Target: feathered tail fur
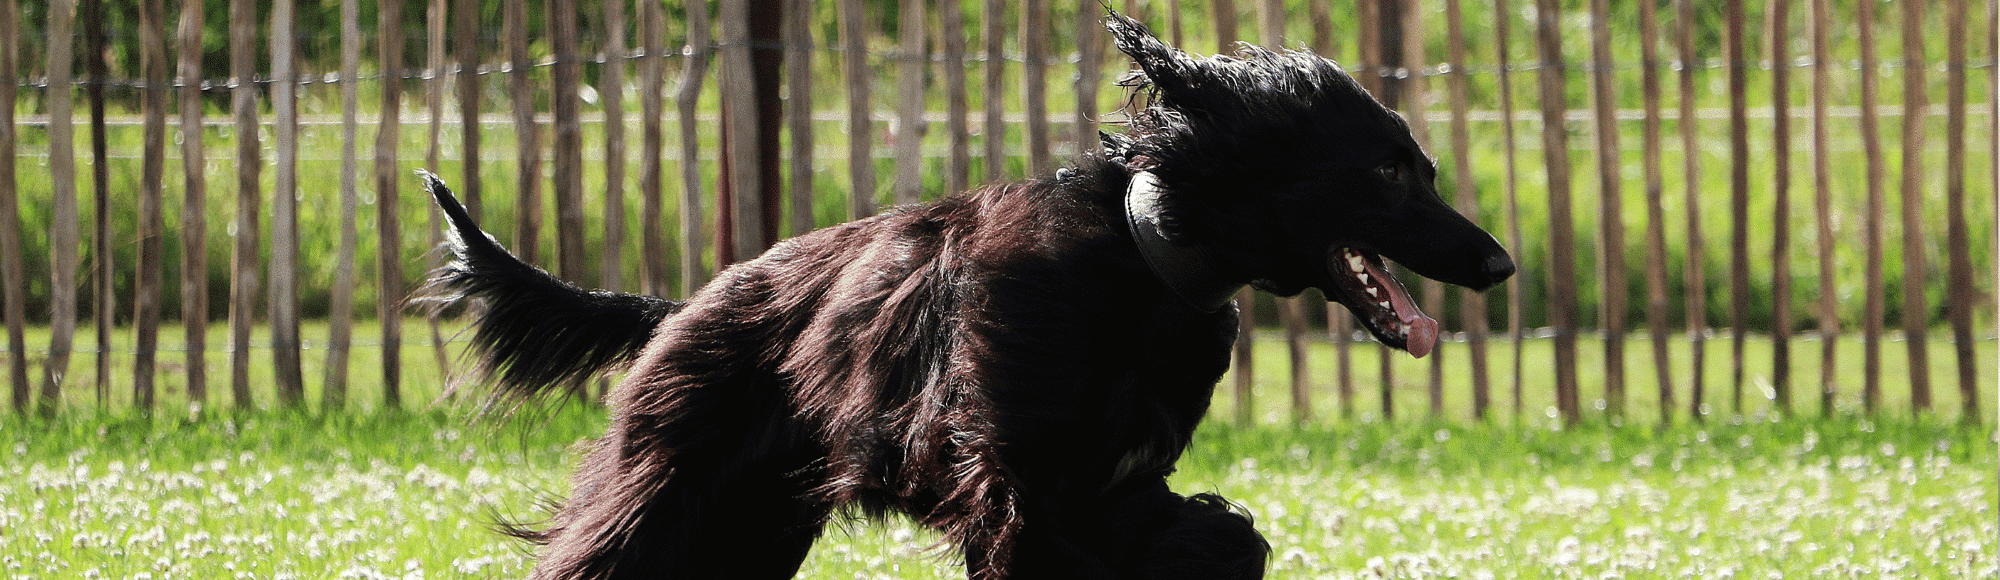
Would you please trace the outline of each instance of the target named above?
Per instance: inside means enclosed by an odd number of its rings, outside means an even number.
[[[440,307],[469,300],[481,304],[473,326],[472,349],[479,374],[496,382],[501,395],[530,398],[575,385],[607,368],[629,363],[643,348],[660,322],[683,306],[680,302],[654,297],[602,291],[586,291],[521,261],[481,230],[444,182],[432,173],[419,170],[426,188],[450,222],[444,248],[451,253],[451,261],[432,272],[421,295]]]

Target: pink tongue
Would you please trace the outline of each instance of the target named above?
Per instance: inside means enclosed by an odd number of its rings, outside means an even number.
[[[1412,302],[1406,289],[1393,277],[1382,271],[1373,263],[1369,262],[1366,267],[1372,277],[1388,294],[1392,309],[1395,315],[1404,325],[1406,337],[1405,350],[1416,358],[1425,357],[1433,350],[1438,336],[1439,323],[1426,315]]]

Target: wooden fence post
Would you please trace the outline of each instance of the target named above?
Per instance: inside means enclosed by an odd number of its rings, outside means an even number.
[[[1773,370],[1772,383],[1777,411],[1786,417],[1793,413],[1790,354],[1792,317],[1791,312],[1791,168],[1792,142],[1790,116],[1790,75],[1788,42],[1793,38],[1790,33],[1789,0],[1772,0],[1766,17],[1769,21],[1769,59],[1775,64],[1771,67],[1774,131],[1773,156],[1773,210],[1769,217],[1777,224],[1773,229],[1772,258],[1773,262],[1772,311]]]
[[[1515,135],[1509,43],[1510,23],[1514,15],[1508,9],[1507,0],[1494,0],[1493,20],[1494,24],[1496,65],[1502,141],[1502,157],[1504,165],[1504,202],[1508,244],[1517,254],[1524,250],[1517,191],[1518,187],[1517,148]],[[1524,410],[1524,366],[1525,360],[1524,289],[1530,266],[1523,265],[1520,272],[1508,279],[1508,329],[1513,345],[1511,393],[1512,397],[1512,413],[1516,421],[1521,420]]]
[[[102,0],[82,0],[84,55],[83,62],[89,82],[84,87],[89,110],[90,123],[94,217],[94,233],[92,237],[93,287],[93,319],[96,332],[95,374],[93,378],[97,403],[102,409],[109,406],[110,396],[113,317],[116,307],[116,290],[114,281],[117,270],[112,240],[109,166],[104,88],[109,80],[108,32],[105,22],[105,7]]]
[[[255,327],[255,306],[260,263],[258,244],[261,211],[259,173],[262,165],[255,77],[257,33],[256,2],[249,0],[232,0],[230,7],[230,44],[232,77],[233,114],[235,126],[237,177],[237,214],[230,297],[231,391],[236,409],[248,409],[254,406],[249,381],[251,337]]]
[[[447,65],[446,37],[447,33],[447,0],[429,0],[427,8],[427,27],[426,65],[428,78],[425,82],[428,128],[425,167],[434,174],[441,173],[440,163],[446,86],[450,79],[445,72]],[[436,370],[446,374],[450,366],[450,358],[441,326],[440,313],[436,308],[422,308],[428,326]],[[443,243],[445,222],[441,212],[429,210],[429,203],[420,195],[419,207],[426,209],[430,248],[437,248]],[[440,252],[425,252],[429,268],[442,267],[445,256]]]
[[[1001,180],[1006,159],[1005,146],[1004,98],[1006,92],[1002,90],[1005,58],[1003,57],[1004,35],[1001,25],[1004,18],[1004,7],[1009,3],[1005,0],[984,0],[983,7],[982,39],[984,44],[983,120],[985,179],[991,183]]]
[[[706,282],[707,275],[701,264],[703,212],[701,208],[702,175],[700,165],[696,110],[704,77],[712,50],[710,43],[710,26],[705,4],[691,3],[686,6],[686,44],[683,53],[686,58],[682,78],[677,91],[682,184],[679,221],[681,288],[683,295],[690,294]]]
[[[1622,200],[1621,148],[1616,113],[1616,89],[1611,50],[1610,11],[1607,0],[1591,0],[1592,90],[1595,119],[1597,173],[1599,178],[1599,229],[1601,236],[1599,251],[1600,310],[1599,323],[1603,332],[1606,412],[1609,417],[1622,418],[1626,405],[1624,351],[1626,302],[1626,271]]]
[[[532,264],[541,260],[539,235],[542,218],[541,172],[542,150],[534,103],[533,59],[529,51],[527,23],[528,17],[528,0],[505,1],[502,13],[510,66],[507,70],[511,108],[517,140],[516,188],[514,253]]]
[[[1683,156],[1683,178],[1686,208],[1702,207],[1700,203],[1698,128],[1699,122],[1695,113],[1696,85],[1694,76],[1696,59],[1694,24],[1695,13],[1691,0],[1674,0],[1677,23],[1677,45],[1680,64],[1678,118]],[[1706,282],[1700,212],[1687,211],[1687,226],[1685,291],[1687,304],[1686,320],[1691,346],[1691,373],[1688,404],[1690,416],[1699,422],[1706,416],[1705,388]]]
[[[1828,153],[1831,149],[1828,127],[1828,104],[1831,91],[1831,67],[1820,64],[1830,62],[1830,43],[1828,30],[1832,27],[1830,0],[1812,0],[1812,39],[1814,63],[1812,101],[1815,205],[1818,246],[1819,283],[1821,288],[1835,287],[1833,240],[1835,240],[1832,194],[1833,181]],[[1818,327],[1821,343],[1821,371],[1819,385],[1821,416],[1828,419],[1833,416],[1837,391],[1837,347],[1840,335],[1839,298],[1835,292],[1821,292],[1818,307]]]
[[[604,239],[602,243],[601,268],[599,287],[614,291],[623,291],[623,252],[626,236],[626,203],[625,196],[626,148],[624,96],[625,90],[625,74],[630,54],[626,35],[625,0],[605,0],[604,5],[602,54],[604,62],[600,77],[604,117],[605,147],[604,151],[605,189]]]
[[[719,258],[718,265],[754,259],[764,248],[765,217],[763,207],[764,161],[760,140],[761,115],[752,43],[750,0],[724,0],[719,4],[718,21],[720,53],[718,77],[723,103],[723,155],[726,160],[722,174],[727,186],[723,188],[717,219],[727,227],[728,239],[718,241]]]
[[[177,76],[181,85],[178,98],[183,176],[183,198],[181,218],[181,320],[184,327],[184,340],[187,396],[194,407],[205,405],[207,394],[206,332],[209,319],[209,294],[207,248],[205,155],[202,98],[203,79],[201,67],[204,12],[200,2],[183,2],[177,34],[178,46]]]
[[[785,103],[785,122],[790,135],[790,152],[786,155],[789,166],[788,194],[791,217],[788,234],[792,236],[803,235],[816,226],[813,201],[814,179],[813,82],[813,60],[816,50],[812,38],[813,0],[788,0],[782,25],[785,41],[784,74],[787,93]]]
[[[1411,133],[1419,145],[1432,150],[1431,127],[1426,113],[1429,89],[1429,74],[1424,70],[1429,58],[1426,54],[1423,11],[1412,2],[1401,6],[1401,40],[1403,44],[1399,68],[1407,94],[1402,97],[1401,108],[1405,111]],[[1444,352],[1435,349],[1428,360],[1429,371],[1427,387],[1428,413],[1431,418],[1441,418],[1444,413]],[[1421,278],[1423,309],[1443,317],[1445,285],[1433,279]],[[1436,349],[1443,349],[1447,341],[1439,340]]]
[[[1049,34],[1050,8],[1047,0],[1025,0],[1023,4],[1021,42],[1025,59],[1022,87],[1026,121],[1026,141],[1029,175],[1037,178],[1045,176],[1054,170],[1049,150],[1050,140],[1047,113],[1047,81]]]
[[[1555,0],[1538,0],[1537,22],[1540,51],[1543,63],[1539,70],[1541,110],[1546,168],[1548,172],[1548,203],[1550,215],[1550,280],[1551,284],[1550,319],[1554,328],[1557,406],[1565,425],[1576,425],[1581,419],[1576,372],[1576,340],[1575,313],[1577,302],[1575,286],[1574,235],[1571,213],[1568,141],[1564,128],[1567,103],[1565,93],[1567,65],[1561,51],[1562,47],[1558,19],[1561,9]]]
[[[872,215],[877,207],[872,157],[873,129],[869,77],[867,32],[865,8],[862,0],[841,0],[839,4],[840,34],[843,47],[843,68],[846,76],[849,180],[850,186],[847,219],[853,220]]]
[[[339,239],[335,262],[335,280],[331,296],[326,381],[322,391],[322,412],[333,413],[344,409],[347,397],[353,315],[353,295],[356,282],[355,264],[359,241],[356,220],[359,205],[357,188],[358,164],[356,143],[358,128],[359,61],[364,40],[359,28],[359,0],[343,0],[341,4],[341,79],[341,154]]]
[[[398,147],[399,143],[402,63],[401,0],[378,0],[378,51],[382,70],[381,107],[374,159],[378,239],[378,315],[382,333],[383,399],[385,407],[396,408],[401,404],[401,318],[403,298],[398,203],[399,185],[406,175],[399,168]],[[523,2],[509,2],[510,7]]]
[[[49,7],[47,70],[50,165],[52,180],[52,221],[50,225],[51,277],[51,341],[42,392],[41,414],[52,415],[61,407],[61,386],[70,364],[77,316],[76,277],[80,259],[78,255],[80,240],[76,198],[72,87],[74,58],[72,39],[76,0],[52,0]]]
[[[1881,338],[1886,298],[1883,284],[1884,240],[1883,224],[1884,204],[1883,180],[1884,160],[1880,147],[1865,147],[1866,158],[1867,212],[1865,219],[1865,241],[1866,257],[1864,290],[1866,294],[1863,319],[1864,367],[1862,401],[1864,412],[1871,415],[1877,412],[1880,396],[1880,362]],[[1877,103],[1878,66],[1874,38],[1874,2],[1858,3],[1861,102],[1870,104]],[[1860,120],[1863,141],[1867,143],[1881,143],[1876,106],[1862,106]]]
[[[282,406],[300,406],[304,404],[304,387],[301,374],[298,285],[297,151],[296,76],[293,59],[296,54],[294,0],[275,0],[273,4],[271,48],[275,171],[271,240],[269,312],[277,393]]]
[[[1749,308],[1749,223],[1749,176],[1747,111],[1747,68],[1751,65],[1746,54],[1744,0],[1726,0],[1724,9],[1725,17],[1724,52],[1728,73],[1731,187],[1730,207],[1732,215],[1730,288],[1731,302],[1731,411],[1741,416],[1745,374],[1745,353]]]
[[[1460,212],[1475,223],[1480,221],[1480,205],[1476,196],[1471,157],[1470,132],[1467,107],[1469,74],[1463,28],[1463,17],[1459,0],[1447,0],[1446,9],[1449,70],[1446,77],[1452,124],[1450,133],[1453,161],[1455,202]],[[1460,299],[1460,327],[1466,333],[1470,362],[1473,417],[1484,422],[1489,416],[1490,396],[1486,342],[1488,326],[1485,294],[1476,292],[1458,292]]]
[[[1965,203],[1965,128],[1967,112],[1966,33],[1967,6],[1964,0],[1947,0],[1947,102],[1948,106],[1946,191],[1947,197],[1947,239],[1949,276],[1948,315],[1952,331],[1961,402],[1960,421],[1966,425],[1981,422],[1973,330],[1972,314],[1974,283],[1972,277]]]
[[[1104,30],[1099,9],[1090,3],[1078,3],[1075,24],[1075,42],[1078,55],[1077,74],[1073,87],[1075,101],[1071,137],[1073,145],[1072,155],[1086,155],[1101,149],[1095,119],[1099,111],[1098,100],[1098,88],[1102,83],[1101,78],[1104,58],[1103,47]]]
[[[590,287],[590,259],[584,256],[584,126],[580,119],[582,100],[575,91],[584,81],[584,66],[576,54],[576,0],[549,0],[548,5],[548,36],[555,60],[550,91],[550,101],[556,122],[554,126],[554,169],[550,174],[550,190],[556,199],[556,261],[564,279]]]
[[[134,404],[143,409],[154,409],[158,329],[160,320],[162,243],[160,238],[164,227],[162,204],[166,139],[165,126],[169,78],[164,19],[165,9],[162,0],[143,0],[139,6],[141,66],[145,81],[141,96],[143,143],[139,212],[137,271],[134,295],[135,354],[134,369]]]
[[[941,15],[939,25],[942,42],[947,113],[946,130],[949,140],[949,147],[945,196],[964,190],[969,186],[970,155],[966,61],[967,43],[963,21],[964,15],[960,0],[938,0],[937,9]]]
[[[458,69],[455,79],[462,137],[461,151],[463,171],[460,180],[453,186],[463,197],[468,213],[476,219],[480,217],[483,199],[480,172],[482,124],[479,117],[483,100],[481,90],[481,45],[485,42],[480,36],[481,0],[456,0],[453,10],[453,34],[452,49],[456,58]]]
[[[664,218],[664,200],[663,151],[665,147],[662,120],[664,113],[664,93],[665,26],[662,3],[657,0],[639,0],[639,33],[644,55],[639,63],[640,85],[639,90],[642,118],[642,146],[640,166],[642,261],[641,292],[657,296],[666,295],[671,284],[662,222]]]
[[[18,135],[14,112],[17,95],[16,83],[0,83],[0,296],[4,296],[4,315],[7,323],[9,370],[12,406],[17,413],[26,413],[32,394],[32,387],[29,381],[25,342],[26,294],[16,172],[16,146]],[[0,0],[0,78],[16,78],[19,67],[19,8],[14,0]]]
[[[576,93],[582,82],[582,66],[578,55],[577,0],[551,0],[545,17],[553,53],[551,99],[553,118],[553,165],[550,184],[556,208],[559,273],[562,278],[591,288],[588,279],[592,274],[585,248],[585,223],[582,190],[582,135],[580,116],[580,96]]]
[[[1924,2],[1903,2],[1903,109],[1902,127],[1901,184],[1903,291],[1902,323],[1908,363],[1912,411],[1919,414],[1931,411],[1932,403],[1927,337],[1929,317],[1925,295],[1927,268],[1923,238],[1927,228],[1923,216],[1924,186],[1922,160],[1924,151],[1927,101],[1924,69],[1930,66],[1924,55],[1925,41]]]
[[[893,188],[893,200],[898,205],[915,203],[921,200],[923,168],[922,145],[928,127],[924,117],[925,78],[928,72],[929,59],[925,39],[926,3],[922,0],[899,0],[900,14],[897,25],[900,36],[896,54],[900,60],[898,76],[898,113],[895,134],[896,173]]]
[[[1643,151],[1644,179],[1647,204],[1647,320],[1659,400],[1659,428],[1671,426],[1675,403],[1672,367],[1668,344],[1670,338],[1667,317],[1670,306],[1667,285],[1666,229],[1662,177],[1662,134],[1658,44],[1659,40],[1658,9],[1652,2],[1640,8],[1642,91],[1644,95]]]

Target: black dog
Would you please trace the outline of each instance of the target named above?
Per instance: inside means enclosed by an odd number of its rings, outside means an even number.
[[[1244,47],[1236,57],[1192,58],[1163,44],[1137,22],[1112,13],[1107,28],[1142,70],[1124,82],[1139,93],[1125,134],[1105,136],[1105,154],[1081,158],[1055,176],[980,189],[801,236],[728,270],[684,302],[580,290],[518,261],[477,228],[442,183],[428,177],[430,190],[453,223],[455,262],[433,275],[434,292],[485,302],[474,344],[506,393],[534,395],[628,362],[631,372],[610,395],[613,424],[576,471],[572,496],[541,528],[520,533],[545,545],[534,578],[790,577],[835,512],[910,516],[961,549],[970,578],[1252,578],[1261,576],[1268,547],[1246,516],[1215,495],[1177,496],[1164,483],[1206,410],[1237,335],[1232,292],[1246,284],[1284,296],[1315,288],[1354,311],[1379,340],[1422,357],[1434,345],[1436,330],[1382,265],[1384,256],[1434,279],[1483,290],[1511,275],[1513,262],[1492,237],[1446,206],[1433,187],[1435,168],[1404,125],[1330,61],[1305,53]]]

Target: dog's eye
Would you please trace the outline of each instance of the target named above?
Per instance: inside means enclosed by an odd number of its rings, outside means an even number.
[[[1393,184],[1401,184],[1404,180],[1404,171],[1401,164],[1393,162],[1389,162],[1377,167],[1376,172],[1383,178]]]

